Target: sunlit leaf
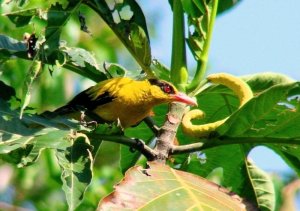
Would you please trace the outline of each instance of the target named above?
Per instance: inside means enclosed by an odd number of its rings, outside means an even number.
[[[58,50],[60,42],[60,36],[63,28],[72,15],[76,14],[77,10],[76,9],[80,6],[81,2],[82,1],[77,1],[73,0],[75,1],[69,1],[68,7],[64,8],[63,9],[63,5],[56,3],[57,4],[51,6],[47,13],[47,24],[45,34],[46,41],[45,42],[45,52],[48,56],[52,54],[53,52]]]
[[[78,206],[82,199],[83,195],[92,179],[92,164],[93,160],[91,152],[92,148],[87,137],[82,134],[76,134],[76,136],[70,139],[71,145],[65,149],[61,150],[58,149],[56,154],[58,159],[59,164],[62,169],[62,173],[61,178],[63,183],[63,187],[69,207],[69,210],[74,210]]]
[[[33,83],[36,78],[40,72],[40,71],[42,68],[42,64],[40,60],[35,59],[32,63],[27,73],[27,76],[24,83],[24,91],[25,95],[23,99],[23,102],[20,113],[20,118],[22,118],[25,108],[29,105],[31,96],[32,88]]]
[[[255,197],[259,210],[266,210],[271,211],[275,210],[275,193],[274,186],[271,179],[269,175],[260,169],[253,163],[249,161],[246,161],[246,166],[249,179],[251,181],[252,187],[255,193]]]
[[[168,81],[170,81],[170,70],[166,66],[156,59],[155,58],[152,62],[152,63],[154,67],[154,71],[158,78],[161,79]]]
[[[99,68],[99,65],[96,60],[94,56],[90,52],[85,50],[85,49],[80,48],[70,47],[65,46],[60,48],[60,51],[66,53],[67,57],[65,63],[61,64],[65,67],[68,68],[81,75],[89,78],[97,82],[98,82],[108,78],[107,77],[103,71],[103,70]]]
[[[140,167],[134,167],[127,171],[124,180],[116,187],[114,192],[102,200],[98,206],[98,210],[118,209],[124,209],[167,210],[171,207],[181,210],[193,209],[198,210],[205,210],[209,209],[222,210],[225,208],[233,210],[245,210],[251,207],[250,203],[244,203],[242,199],[225,189],[200,177],[184,172],[173,169],[165,165],[154,163],[150,163],[148,168],[144,169]]]
[[[206,43],[208,28],[209,28],[210,18],[212,10],[212,1],[196,1],[188,0],[186,1],[182,1],[183,3],[183,7],[184,11],[188,14],[188,21],[189,29],[188,27],[189,35],[187,41],[193,55],[196,60],[200,60],[204,47],[205,41]]]
[[[251,75],[245,76],[244,76],[241,78],[247,82],[247,83],[251,88],[254,93],[257,93],[265,90],[271,87],[272,86],[279,84],[285,84],[294,82],[294,80],[287,76],[283,74],[270,72],[265,72],[261,73]]]
[[[40,10],[42,9],[35,8],[33,9],[20,10],[18,11],[5,14],[4,15],[8,17],[16,26],[16,27],[20,27],[28,25],[30,21],[31,21],[34,16],[42,18],[43,15],[45,15],[45,11]]]
[[[298,121],[300,121],[299,109],[294,107],[293,105],[288,104],[288,98],[295,96],[295,92],[292,95],[288,94],[295,90],[300,94],[299,83],[290,83],[292,84],[277,85],[272,87],[255,97],[228,119],[225,124],[218,129],[218,132],[222,135],[237,137],[241,136],[245,137],[268,137],[287,138],[300,137],[300,131],[295,128]]]
[[[146,26],[146,21],[142,11],[140,7],[135,0],[125,0],[121,3],[114,3],[110,2],[110,4],[104,1],[96,0],[83,2],[96,11],[120,39],[129,51],[134,57],[141,66],[147,72],[151,63],[151,57],[150,44],[147,27]]]
[[[122,77],[126,74],[127,70],[125,68],[118,64],[113,63],[109,63],[111,64],[107,65],[107,67],[105,67],[108,72],[113,78],[118,77]]]

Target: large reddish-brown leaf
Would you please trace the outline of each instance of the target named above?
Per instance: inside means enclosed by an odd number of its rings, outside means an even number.
[[[250,204],[246,203],[238,196],[221,187],[198,176],[185,172],[173,169],[166,165],[155,163],[149,163],[149,168],[145,169],[138,166],[132,168],[127,171],[123,180],[115,187],[115,191],[106,197],[99,203],[98,210],[255,210]]]

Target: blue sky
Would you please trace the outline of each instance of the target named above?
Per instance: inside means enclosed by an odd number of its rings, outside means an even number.
[[[244,75],[268,71],[282,73],[300,81],[300,0],[244,0],[233,9],[219,16],[216,21],[214,31],[209,60],[209,73],[214,72],[226,72],[238,75]],[[155,23],[155,27],[159,29],[155,34],[158,39],[154,39],[151,44],[153,56],[170,66],[170,54],[165,52],[171,52],[172,15],[167,1],[151,1],[150,13],[147,19]],[[280,157],[265,147],[256,147],[249,155],[259,167],[269,172],[275,172],[282,174],[291,173],[291,170]],[[162,12],[157,16],[151,18],[151,10],[154,11],[158,9]],[[188,60],[189,62],[189,67],[194,67],[193,60],[190,53]],[[300,208],[300,197],[298,193],[296,200],[297,204],[297,208]]]
[[[300,15],[299,11],[300,5],[300,0],[290,0],[286,1],[282,0],[244,0],[236,8],[221,16],[216,21],[210,56],[210,69],[214,72],[229,72],[238,75],[243,75],[252,73],[269,71],[283,73],[297,80],[300,80]],[[260,167],[268,171],[283,172],[289,171],[289,167],[276,155],[272,151],[262,147],[253,150],[251,157],[256,163]]]
[[[300,0],[294,0],[244,0],[235,8],[217,19],[214,31],[214,36],[211,48],[211,67],[213,71],[228,71],[237,74],[249,74],[255,72],[271,71],[284,73],[296,79],[300,80],[300,65],[299,61],[300,57],[300,15],[299,11],[300,5]]]
[[[244,75],[269,71],[281,73],[288,75],[296,80],[300,81],[300,0],[244,0],[233,9],[219,16],[216,21],[214,31],[209,60],[209,73],[214,72],[226,72],[238,75]],[[150,11],[159,9],[163,12],[154,18],[150,19],[158,29],[155,34],[157,38],[151,43],[153,56],[170,66],[171,38],[172,28],[171,24],[172,20],[170,8],[167,1],[151,1],[150,7]],[[275,172],[281,174],[291,173],[291,170],[280,157],[265,147],[256,147],[249,155],[259,167],[269,172]],[[195,64],[190,54],[189,57],[189,67],[193,68]],[[296,200],[298,209],[300,206],[300,197],[299,193]]]
[[[300,80],[300,0],[244,0],[234,8],[218,17],[215,24],[214,33],[211,48],[209,62],[209,73],[214,72],[226,72],[238,75],[244,75],[269,71],[276,72],[285,74],[297,80]],[[162,61],[170,67],[170,62],[172,22],[172,16],[169,5],[166,1],[151,1],[150,8],[145,9],[146,17],[148,21],[154,23],[158,29],[154,34],[157,39],[151,40],[152,52],[154,57]],[[260,167],[270,172],[276,172],[285,173],[291,171],[287,165],[275,154],[270,150],[263,147],[258,147],[253,150],[251,157],[256,163]],[[159,8],[161,12],[155,17],[151,17],[151,13]],[[190,54],[189,60],[189,67],[194,68],[194,64]],[[143,5],[148,1],[144,1]]]

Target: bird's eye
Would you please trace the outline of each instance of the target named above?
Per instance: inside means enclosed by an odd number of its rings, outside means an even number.
[[[172,92],[172,88],[168,85],[164,85],[163,87],[163,91],[166,93],[168,93],[168,94]]]

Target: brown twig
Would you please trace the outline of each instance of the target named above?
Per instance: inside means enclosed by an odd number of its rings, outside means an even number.
[[[167,115],[167,119],[164,124],[161,128],[159,136],[157,138],[157,142],[156,146],[154,150],[157,152],[157,157],[154,159],[159,162],[164,163],[168,157],[172,148],[173,148],[173,144],[179,124],[180,124],[183,114],[184,114],[185,106],[184,104],[176,103],[172,103],[168,114]]]
[[[95,139],[108,141],[122,144],[128,146],[133,149],[135,149],[139,151],[150,161],[155,160],[155,159],[157,156],[157,152],[145,144],[142,140],[138,139],[130,138],[124,136],[110,135],[104,135],[91,133],[87,133],[89,134],[85,134],[91,139]]]

